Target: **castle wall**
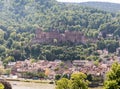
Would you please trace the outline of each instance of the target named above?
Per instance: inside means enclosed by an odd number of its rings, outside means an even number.
[[[59,42],[67,42],[69,42],[67,41],[74,43],[85,43],[85,38],[83,34],[84,33],[82,33],[79,31],[67,31],[64,33],[59,33],[58,31],[44,32],[41,30],[36,30],[35,35],[35,39],[33,39],[37,41],[36,42],[45,44],[43,43],[53,43],[55,38],[59,44]]]

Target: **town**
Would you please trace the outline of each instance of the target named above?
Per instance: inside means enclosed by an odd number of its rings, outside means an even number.
[[[106,72],[108,72],[109,71],[111,66],[114,62],[119,62],[120,64],[120,57],[118,56],[112,56],[109,58],[103,58],[103,56],[107,56],[108,55],[108,51],[106,50],[97,50],[97,51],[100,55],[101,59],[102,60],[97,62],[90,60],[75,60],[71,61],[67,60],[69,61],[53,60],[55,61],[41,60],[35,61],[31,59],[27,59],[24,61],[9,62],[6,66],[6,69],[11,69],[11,70],[8,75],[10,75],[7,77],[15,79],[19,78],[30,79],[45,80],[43,79],[55,80],[57,75],[63,76],[64,75],[71,75],[73,73],[82,72],[88,75],[90,75],[94,77],[101,77],[101,80],[104,80]],[[36,76],[37,75],[32,75],[32,73],[36,73],[39,74],[39,73],[42,75]],[[118,48],[116,53],[118,53],[119,49]],[[2,62],[1,64],[1,68],[3,68],[2,66]],[[17,77],[14,77],[15,76]]]

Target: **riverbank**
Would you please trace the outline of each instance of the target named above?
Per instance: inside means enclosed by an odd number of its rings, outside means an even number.
[[[54,81],[52,80],[39,80],[27,79],[19,78],[15,79],[9,78],[5,78],[5,80],[9,81],[13,81],[26,82],[39,83],[52,84],[54,84]]]
[[[50,84],[38,83],[27,82],[13,81],[9,81],[12,86],[13,89],[55,89],[55,85],[54,84]],[[95,88],[88,88],[91,89],[104,89],[101,87],[97,87]]]
[[[15,79],[9,78],[4,79],[10,82],[14,82],[15,85],[19,85],[15,83],[17,82],[18,83],[22,83],[20,82],[25,83],[32,84],[30,83],[34,84],[32,83],[37,84],[35,83],[40,84],[45,84],[43,85],[53,84],[55,87],[54,82],[53,80],[39,80],[27,79],[19,78]],[[100,87],[88,88],[91,89],[103,89],[102,86]]]
[[[39,83],[28,82],[14,81],[7,81],[12,85],[12,89],[55,89],[55,85],[53,84]]]

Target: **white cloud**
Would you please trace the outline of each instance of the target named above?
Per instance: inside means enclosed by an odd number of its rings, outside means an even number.
[[[63,2],[84,2],[93,1],[106,2],[107,2],[120,3],[120,0],[58,0],[56,1]]]

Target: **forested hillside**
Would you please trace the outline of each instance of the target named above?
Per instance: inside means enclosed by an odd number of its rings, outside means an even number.
[[[103,2],[86,2],[84,3],[80,3],[81,5],[89,7],[95,8],[106,11],[115,13],[116,12],[120,12],[120,8],[119,10],[120,6],[120,4],[113,3]]]
[[[120,13],[111,13],[96,9],[85,7],[78,4],[62,3],[60,3],[54,0],[0,0],[0,37],[1,35],[0,44],[0,56],[2,61],[3,59],[6,64],[8,61],[23,60],[27,58],[43,59],[52,60],[59,59],[63,60],[84,59],[88,59],[85,57],[92,57],[92,59],[98,59],[98,56],[90,56],[92,55],[96,55],[95,51],[92,50],[108,48],[109,52],[115,52],[117,47],[119,47],[119,43],[115,40],[120,37]],[[37,44],[31,45],[29,44],[34,37],[36,28],[41,28],[45,31],[49,31],[55,29],[55,30],[59,30],[59,32],[63,32],[66,30],[75,31],[79,31],[83,32],[85,36],[92,39],[96,39],[97,38],[99,33],[102,32],[103,35],[103,39],[98,42],[84,45],[64,45],[60,46],[54,45],[43,45]],[[113,39],[105,40],[107,34],[113,34]]]

